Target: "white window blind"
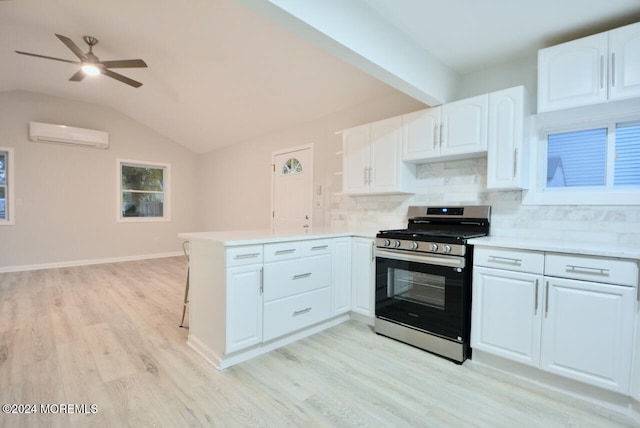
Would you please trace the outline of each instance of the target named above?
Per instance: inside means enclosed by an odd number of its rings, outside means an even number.
[[[616,126],[615,153],[614,186],[640,186],[640,124],[632,124],[630,125],[620,125]]]

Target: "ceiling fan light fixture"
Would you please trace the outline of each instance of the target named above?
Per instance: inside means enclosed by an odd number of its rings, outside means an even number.
[[[82,71],[87,75],[91,76],[95,76],[100,74],[100,70],[99,67],[94,64],[88,63],[86,63],[81,66]]]

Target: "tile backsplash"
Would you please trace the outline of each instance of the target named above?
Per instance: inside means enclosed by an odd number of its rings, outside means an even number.
[[[486,157],[418,165],[416,170],[417,182],[416,195],[352,196],[333,194],[331,202],[331,224],[365,230],[380,230],[406,227],[408,205],[491,205],[491,236],[532,238],[606,244],[640,245],[640,206],[522,206],[522,191],[504,191],[486,190]]]

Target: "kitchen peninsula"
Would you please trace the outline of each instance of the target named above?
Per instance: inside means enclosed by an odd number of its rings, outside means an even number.
[[[213,365],[221,370],[343,322],[353,316],[372,324],[373,312],[374,232],[354,232],[332,229],[315,229],[304,231],[276,231],[266,230],[183,233],[178,236],[190,242],[190,263],[189,334],[187,343]]]

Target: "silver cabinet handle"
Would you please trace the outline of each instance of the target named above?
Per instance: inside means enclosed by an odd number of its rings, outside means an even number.
[[[307,273],[294,275],[292,278],[294,280],[306,278],[311,276],[313,274],[310,272]]]
[[[503,263],[509,263],[517,265],[521,265],[522,261],[522,259],[510,258],[506,257],[494,256],[489,256],[489,260],[490,262]]]
[[[549,283],[550,282],[546,281],[545,301],[545,318],[547,318],[549,303]]]
[[[375,242],[372,242],[371,245],[371,261],[374,262],[375,260]]]
[[[612,87],[615,87],[616,83],[615,82],[616,75],[615,72],[615,65],[616,67],[615,58],[615,52],[611,54],[611,72],[612,78],[611,76]]]
[[[434,126],[433,135],[433,148],[435,149],[436,145],[437,147],[438,139],[438,135],[439,125],[435,124]]]
[[[537,314],[538,306],[538,295],[539,281],[537,278],[535,281],[535,299],[534,314]]]
[[[290,254],[294,253],[297,250],[295,249],[287,249],[285,250],[279,250],[275,252],[275,255],[279,255]]]
[[[597,268],[589,267],[574,265],[566,265],[566,271],[569,272],[587,274],[592,275],[605,276],[609,276],[610,270],[605,268]]]
[[[310,249],[313,251],[320,250],[324,250],[328,248],[328,245],[324,245],[320,246],[315,246]]]
[[[261,254],[259,253],[249,253],[245,254],[239,254],[234,256],[234,259],[245,259],[258,257]]]
[[[264,290],[264,272],[262,267],[260,270],[260,295],[262,295]]]
[[[292,316],[296,316],[304,314],[309,312],[313,309],[311,307],[307,307],[307,308],[301,310],[295,311],[293,312]]]
[[[514,150],[513,173],[513,178],[515,178],[517,174],[517,162],[518,158],[517,157],[518,153],[518,149],[516,147]]]

